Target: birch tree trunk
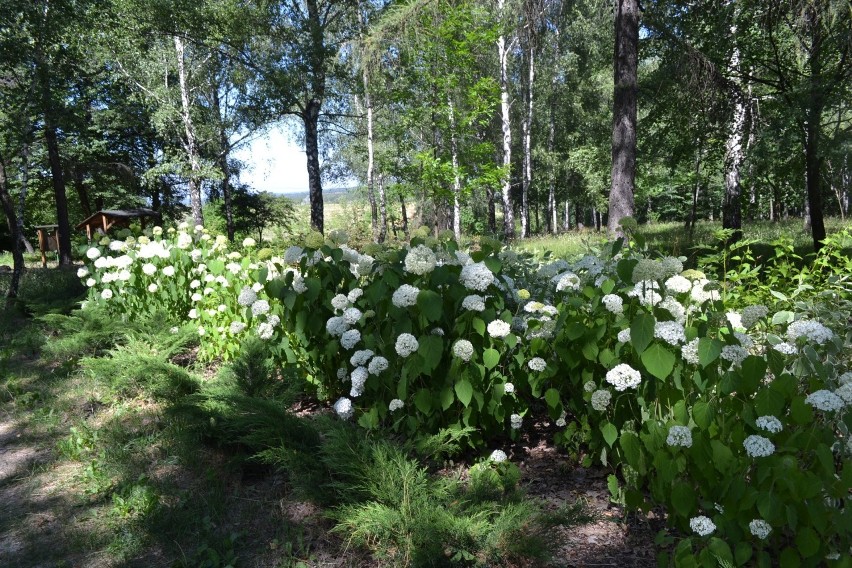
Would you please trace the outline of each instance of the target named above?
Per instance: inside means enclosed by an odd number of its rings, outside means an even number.
[[[370,90],[368,66],[366,61],[361,61],[361,71],[364,94],[364,105],[366,114],[367,130],[367,165],[366,178],[368,195],[371,211],[371,223],[374,242],[383,242],[384,238],[381,234],[382,230],[379,227],[378,210],[375,193],[374,166],[374,144],[373,121],[373,109]],[[358,3],[357,9],[359,22],[361,29],[361,40],[364,44],[364,35],[367,30],[367,25],[361,2]]]
[[[506,44],[506,39],[502,29],[502,24],[504,16],[505,0],[497,0],[498,19],[500,20],[501,31],[497,40],[498,56],[500,68],[501,124],[502,129],[503,157],[502,165],[504,170],[501,181],[502,206],[504,219],[503,228],[503,235],[506,240],[511,240],[515,237],[514,216],[511,201],[511,126],[508,85],[508,61],[509,51]]]
[[[732,241],[738,241],[742,235],[742,213],[740,171],[744,160],[742,143],[744,136],[746,117],[746,107],[740,85],[735,83],[732,95],[734,99],[734,109],[726,143],[725,164],[725,192],[723,208],[723,228],[734,230]],[[734,24],[731,28],[731,35],[734,45],[729,65],[735,75],[739,75],[740,53],[737,44],[737,28]]]
[[[386,240],[388,223],[387,212],[386,194],[384,186],[384,180],[382,175],[379,175],[378,184],[380,219],[379,233],[378,234],[377,242],[382,243]]]
[[[611,233],[621,234],[620,223],[623,218],[633,216],[634,206],[636,155],[637,94],[638,90],[638,48],[639,12],[638,0],[617,0],[615,21],[613,124],[611,189],[609,199],[609,211],[608,228]]]
[[[190,173],[188,183],[191,209],[193,218],[196,225],[203,225],[203,218],[200,173],[201,169],[199,155],[197,147],[196,134],[191,115],[191,107],[188,84],[184,61],[185,47],[182,38],[176,35],[173,38],[177,58],[179,87],[181,96],[181,115],[185,131],[184,148],[190,164]]]

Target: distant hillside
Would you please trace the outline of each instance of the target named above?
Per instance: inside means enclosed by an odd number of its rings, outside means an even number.
[[[325,203],[339,203],[358,198],[358,187],[331,187],[329,188],[323,188],[323,197]],[[309,191],[293,193],[276,193],[297,202],[301,202],[308,203]]]

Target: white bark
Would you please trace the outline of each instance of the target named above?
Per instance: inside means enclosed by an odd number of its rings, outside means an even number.
[[[498,56],[500,68],[501,116],[503,151],[503,159],[502,163],[504,171],[501,183],[502,204],[504,219],[503,235],[508,240],[514,238],[514,214],[512,208],[510,195],[511,187],[511,134],[510,109],[508,89],[508,61],[509,51],[506,44],[506,39],[502,31],[502,22],[504,14],[505,0],[497,0],[498,17],[501,22],[501,30],[497,42]]]
[[[187,78],[184,62],[184,54],[185,50],[183,40],[178,36],[173,36],[177,59],[179,85],[181,97],[181,114],[185,132],[184,148],[190,163],[189,190],[192,213],[196,225],[203,225],[203,220],[200,175],[201,166],[196,143],[196,135],[190,112],[191,108]]]
[[[723,227],[741,229],[741,193],[740,172],[744,159],[744,153],[742,144],[746,121],[746,107],[738,85],[734,93],[734,110],[726,144],[725,165],[725,200],[723,210]],[[736,41],[736,26],[731,26],[731,36],[735,39],[735,43],[730,60],[730,66],[735,72],[739,70],[740,60],[740,53]]]

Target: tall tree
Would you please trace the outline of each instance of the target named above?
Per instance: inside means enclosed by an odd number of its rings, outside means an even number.
[[[638,46],[640,13],[638,0],[616,0],[615,25],[613,113],[612,168],[608,226],[609,232],[620,233],[620,221],[625,217],[633,216],[636,168],[636,142],[638,71]]]

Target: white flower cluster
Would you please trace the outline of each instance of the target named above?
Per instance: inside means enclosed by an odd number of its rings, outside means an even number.
[[[761,519],[753,519],[749,524],[749,530],[752,535],[762,540],[764,540],[768,537],[772,530],[771,525],[765,521]]]
[[[327,320],[326,327],[327,332],[333,337],[337,337],[341,336],[348,331],[349,327],[344,318],[340,316],[333,316]]]
[[[516,430],[521,428],[523,419],[519,414],[514,413],[510,415],[510,422],[511,428]]]
[[[674,425],[670,427],[666,441],[667,445],[674,447],[691,447],[693,442],[692,439],[691,431],[688,427],[680,425]]]
[[[579,291],[580,287],[580,278],[575,274],[571,272],[566,272],[556,277],[556,291],[559,292],[566,290]]]
[[[505,462],[508,458],[507,454],[503,451],[498,449],[493,451],[489,457],[490,461],[497,463]]]
[[[337,400],[333,406],[334,410],[341,419],[347,420],[351,418],[354,414],[354,408],[352,404],[351,400],[345,397],[342,397]]]
[[[350,359],[350,363],[353,367],[357,367],[366,365],[370,359],[374,356],[374,351],[367,349],[363,350],[359,350],[354,352]]]
[[[395,345],[395,349],[398,355],[405,358],[416,352],[419,347],[419,344],[417,340],[412,334],[406,333],[402,333],[397,338]]]
[[[274,328],[272,324],[268,322],[262,322],[258,324],[256,331],[259,338],[263,340],[268,340],[273,336],[274,332]]]
[[[435,268],[437,261],[435,254],[430,248],[424,245],[417,245],[409,250],[405,258],[404,265],[406,272],[418,275],[423,275],[429,273]]]
[[[583,389],[587,392],[591,392],[595,391],[596,387],[596,384],[592,381],[587,381],[584,385]]]
[[[664,277],[664,273],[661,264],[654,260],[650,259],[639,259],[632,272],[632,281],[635,283],[640,283],[644,281],[655,281]]]
[[[270,306],[267,300],[258,299],[251,304],[251,309],[252,315],[256,317],[260,315],[266,314],[270,310]]]
[[[748,352],[744,347],[737,345],[723,345],[720,355],[720,358],[729,362],[736,366],[740,365],[748,356]]]
[[[590,403],[593,409],[600,412],[604,412],[610,403],[612,395],[608,390],[597,390],[592,393]]]
[[[656,291],[659,290],[659,285],[656,281],[650,280],[645,280],[636,283],[633,289],[627,292],[628,297],[637,298],[641,305],[646,306],[655,306],[662,301],[662,296]]]
[[[620,330],[617,335],[617,341],[621,343],[626,343],[630,342],[631,332],[629,328],[625,328],[627,329]]]
[[[362,312],[357,308],[354,307],[350,307],[345,309],[342,316],[345,322],[349,325],[354,325],[359,322],[362,316]]]
[[[454,344],[452,348],[453,355],[466,362],[470,360],[473,354],[473,346],[471,342],[467,340],[463,339],[458,339]]]
[[[485,301],[484,297],[474,294],[465,297],[462,302],[462,308],[466,310],[480,312],[486,309]]]
[[[743,309],[741,317],[741,321],[742,325],[745,329],[749,329],[762,319],[768,315],[768,307],[761,305],[752,305]]]
[[[357,366],[352,372],[350,377],[351,381],[351,385],[350,396],[354,398],[358,397],[363,393],[365,384],[368,377],[368,372],[366,368],[362,366]]]
[[[392,301],[393,305],[399,308],[404,308],[416,305],[418,295],[420,291],[419,288],[407,284],[403,284],[392,294]]]
[[[493,338],[503,338],[507,336],[510,332],[511,328],[510,324],[502,320],[494,320],[488,324],[487,329],[488,334]]]
[[[374,356],[370,361],[368,365],[368,372],[373,375],[377,375],[384,371],[388,369],[389,365],[388,361],[385,357],[379,356]]]
[[[671,277],[665,281],[665,289],[671,294],[681,294],[689,292],[692,287],[691,281],[684,277],[678,274]]]
[[[460,281],[467,289],[481,292],[487,290],[494,280],[494,275],[483,262],[465,265],[462,269],[459,278]]]
[[[783,430],[783,425],[779,419],[774,416],[767,415],[765,416],[761,416],[756,419],[756,426],[761,429],[771,433],[777,433]]]
[[[515,392],[515,388],[514,384],[510,382],[506,382],[504,385],[504,392],[507,394],[511,394]]]
[[[849,371],[842,374],[838,377],[838,383],[841,385],[852,384],[852,371]]]
[[[361,334],[359,330],[346,330],[341,336],[340,342],[342,347],[345,349],[352,349],[361,339]]]
[[[544,371],[547,367],[547,363],[543,358],[539,357],[534,357],[528,361],[528,365],[531,370],[538,372]]]
[[[243,287],[238,296],[238,304],[242,306],[249,306],[253,304],[257,299],[257,293],[250,287],[246,286]]]
[[[606,377],[606,381],[612,385],[618,391],[623,391],[629,388],[636,388],[641,382],[641,373],[637,370],[633,369],[630,365],[622,363],[607,372]]]
[[[811,320],[798,320],[793,322],[788,326],[787,333],[787,338],[790,343],[795,343],[799,337],[806,337],[809,342],[823,344],[831,339],[833,335],[832,331],[819,322]]]
[[[796,346],[786,342],[781,342],[776,344],[772,348],[776,351],[785,355],[794,355],[798,353],[798,349]]]
[[[607,294],[602,297],[602,302],[607,310],[615,315],[619,315],[623,314],[623,301],[621,297],[617,295],[613,294]]]
[[[767,457],[771,455],[775,452],[775,446],[769,439],[759,435],[750,435],[744,440],[743,444],[747,454],[750,457]]]
[[[715,531],[716,527],[712,520],[705,516],[697,516],[690,519],[689,523],[691,530],[700,536],[707,536]]]
[[[343,294],[338,294],[333,297],[331,301],[332,307],[336,310],[343,310],[349,307],[349,301],[347,296]]]
[[[675,321],[659,321],[655,323],[654,336],[660,339],[671,345],[677,345],[686,342],[685,330],[682,324]]]
[[[391,400],[388,407],[390,412],[394,412],[403,408],[404,407],[404,403],[402,400],[398,399],[395,399]]]
[[[690,364],[697,365],[699,362],[698,348],[699,338],[695,338],[681,347],[681,356],[686,362]]]
[[[285,252],[283,260],[285,264],[294,264],[300,261],[300,260],[304,254],[304,250],[300,247],[295,245],[288,248]]]
[[[844,383],[838,388],[833,392],[843,400],[846,406],[852,405],[852,383]]]
[[[839,410],[845,406],[844,399],[829,390],[818,390],[808,395],[805,400],[806,403],[821,411],[830,412]]]
[[[714,302],[720,300],[721,297],[718,290],[713,288],[717,286],[708,280],[703,278],[694,282],[691,291],[691,298],[695,303],[700,305],[707,301],[711,301]],[[707,289],[709,285],[711,289]]]
[[[229,327],[230,332],[235,335],[240,333],[245,330],[246,326],[245,322],[237,321],[232,321]]]

